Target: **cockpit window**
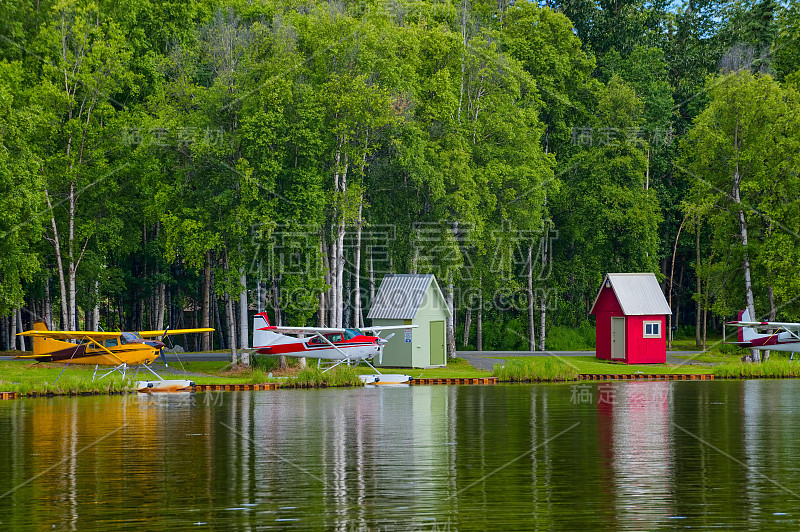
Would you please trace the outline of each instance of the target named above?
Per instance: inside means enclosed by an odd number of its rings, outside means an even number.
[[[123,332],[120,339],[122,344],[132,343],[136,343],[140,341],[141,337],[137,334],[128,332]]]
[[[350,329],[345,329],[344,336],[345,336],[345,340],[349,340],[353,338],[362,334],[360,330],[353,328],[348,328]]]
[[[118,344],[118,339],[116,338],[112,338],[110,339],[106,339],[103,343],[104,347],[108,348],[111,347],[116,347]]]

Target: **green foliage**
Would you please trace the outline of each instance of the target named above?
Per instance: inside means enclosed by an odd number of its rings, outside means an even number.
[[[190,321],[202,297],[202,267],[210,260],[216,297],[239,294],[242,274],[272,283],[279,289],[268,305],[282,311],[284,324],[313,323],[320,296],[329,289],[324,258],[342,230],[349,264],[355,228],[394,228],[387,252],[374,258],[377,272],[436,272],[441,285],[498,305],[484,314],[485,348],[527,349],[527,305],[501,306],[498,302],[526,289],[525,253],[549,227],[553,229],[548,263],[534,273],[534,288],[548,296],[548,346],[571,346],[565,327],[582,325],[603,274],[612,271],[668,272],[678,226],[688,211],[698,219],[701,244],[701,260],[684,236],[677,243],[675,305],[687,312],[698,278],[712,280],[708,294],[698,298],[721,315],[742,307],[741,265],[744,252],[752,254],[757,306],[769,305],[768,287],[786,319],[800,314],[790,300],[798,290],[798,172],[789,154],[797,153],[798,13],[796,2],[699,0],[682,6],[661,1],[555,2],[544,7],[531,2],[453,1],[343,2],[228,1],[12,2],[0,5],[0,188],[0,315],[24,304],[31,312],[47,296],[67,314],[89,315],[97,304],[104,328],[137,328],[156,321],[160,286],[165,285],[173,322]],[[747,128],[742,196],[752,237],[747,250],[730,245],[738,209],[728,199],[730,117],[738,114]],[[680,155],[668,140],[692,130]],[[375,242],[362,242],[362,275],[366,276],[365,256]],[[584,145],[575,133],[589,129],[593,142]],[[301,235],[276,247],[276,234]],[[777,81],[744,73],[775,71]],[[709,79],[721,69],[736,73]]]
[[[739,72],[708,79],[709,105],[697,119],[682,147],[682,170],[692,183],[692,189],[684,211],[699,214],[710,228],[712,253],[718,258],[707,272],[715,294],[714,310],[721,315],[731,315],[744,306],[745,285],[742,266],[746,260],[751,265],[756,308],[766,308],[768,288],[772,288],[776,303],[789,315],[796,315],[794,296],[800,286],[797,282],[796,236],[800,230],[796,191],[800,190],[799,167],[795,156],[800,144],[800,100],[792,89],[783,87],[770,76]],[[732,234],[738,244],[731,247]]]
[[[585,322],[576,327],[552,326],[547,332],[547,350],[556,351],[590,350],[595,348],[596,338],[596,333],[595,328],[590,322]]]
[[[18,308],[23,302],[23,282],[31,280],[33,274],[40,266],[39,258],[32,247],[42,233],[41,219],[37,215],[42,207],[42,181],[38,169],[40,161],[33,147],[34,136],[42,124],[41,109],[31,98],[31,90],[25,87],[21,64],[0,62],[0,191],[0,273],[0,316],[6,316],[12,308]]]

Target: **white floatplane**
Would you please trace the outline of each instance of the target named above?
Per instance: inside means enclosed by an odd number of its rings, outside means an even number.
[[[332,362],[327,371],[343,363],[357,365],[363,362],[376,372],[374,383],[383,382],[407,382],[411,378],[406,375],[399,376],[382,374],[370,362],[376,355],[380,365],[385,346],[394,333],[385,338],[379,336],[382,331],[414,328],[418,325],[380,326],[357,328],[297,327],[271,326],[266,311],[255,315],[253,327],[254,332],[253,349],[260,354],[315,358]],[[308,337],[301,338],[290,335],[303,335]]]

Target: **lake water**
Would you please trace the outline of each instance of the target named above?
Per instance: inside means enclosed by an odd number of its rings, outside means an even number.
[[[153,397],[138,395],[0,401],[0,530],[224,529],[427,530],[495,529],[592,530],[723,529],[799,529],[800,520],[800,380],[720,382],[634,382],[544,385],[448,386],[204,393]]]

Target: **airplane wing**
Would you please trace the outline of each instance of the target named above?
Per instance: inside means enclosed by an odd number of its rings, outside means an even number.
[[[121,337],[122,332],[84,331],[51,331],[29,330],[17,334],[20,336],[25,336],[63,340],[75,339],[76,340],[90,339],[95,340],[102,340]]]
[[[316,327],[298,327],[276,326],[272,326],[259,329],[262,330],[267,330],[275,332],[291,334],[324,334],[340,332],[344,332],[346,328]],[[415,328],[419,325],[404,325],[400,326],[382,326],[360,327],[357,329],[363,332],[397,329]]]
[[[345,328],[308,327],[294,327],[274,326],[270,326],[259,329],[260,330],[292,334],[315,334],[317,333],[322,334],[340,332],[344,332]]]
[[[156,337],[164,336],[166,332],[166,336],[179,334],[196,333],[213,332],[216,330],[213,328],[196,328],[192,329],[168,329],[164,330],[142,331],[138,332],[139,336],[143,338]]]
[[[732,321],[725,324],[737,327],[748,327],[771,328],[783,328],[787,330],[800,330],[800,323],[786,322],[769,322],[763,321],[759,322],[743,321]]]
[[[366,331],[371,331],[378,332],[386,330],[393,330],[414,328],[418,328],[418,325],[398,325],[394,326],[379,326],[363,327],[359,330]]]

